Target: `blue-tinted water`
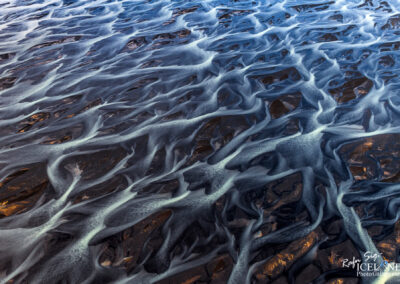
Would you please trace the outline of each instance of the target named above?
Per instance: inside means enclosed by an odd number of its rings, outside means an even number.
[[[108,1],[32,1],[0,0],[0,215],[0,276],[2,283],[311,283],[356,283],[362,279],[368,284],[377,277],[357,277],[357,268],[343,266],[343,259],[362,259],[366,252],[380,255],[374,260],[378,265],[384,260],[396,263],[400,246],[399,203],[400,116],[399,75],[400,2],[396,1]]]

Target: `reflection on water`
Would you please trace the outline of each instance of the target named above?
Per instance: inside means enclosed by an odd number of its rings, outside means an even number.
[[[361,0],[357,1],[166,1],[0,0],[0,283],[311,283],[358,283],[357,271],[342,265],[344,259],[360,258],[366,251],[383,254],[374,262],[399,262],[400,237],[399,212],[400,177],[399,166],[400,100],[398,95],[400,4],[395,1]],[[368,284],[374,277],[362,279]]]

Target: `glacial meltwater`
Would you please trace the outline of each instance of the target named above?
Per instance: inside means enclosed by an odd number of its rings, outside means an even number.
[[[256,0],[252,1],[204,0],[194,1],[162,0],[0,0],[0,284],[125,283],[129,284],[252,283],[400,283],[400,132],[400,0],[355,0],[322,1],[318,0]]]

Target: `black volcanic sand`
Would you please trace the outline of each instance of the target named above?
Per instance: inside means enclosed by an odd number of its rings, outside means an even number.
[[[375,260],[362,260],[371,263],[400,262],[400,198],[400,96],[400,43],[399,39],[400,11],[395,3],[383,1],[159,1],[17,1],[0,2],[0,283],[277,283],[371,283],[376,277],[360,277],[355,267],[343,267],[345,260],[362,259],[366,252],[378,255]]]

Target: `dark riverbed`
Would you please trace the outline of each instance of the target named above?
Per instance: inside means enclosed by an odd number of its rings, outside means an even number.
[[[399,262],[400,236],[400,79],[400,1],[113,1],[40,1],[0,0],[0,283],[312,283],[370,283],[376,276],[361,277],[356,266],[345,267],[346,259],[374,263],[384,269],[387,263]]]

